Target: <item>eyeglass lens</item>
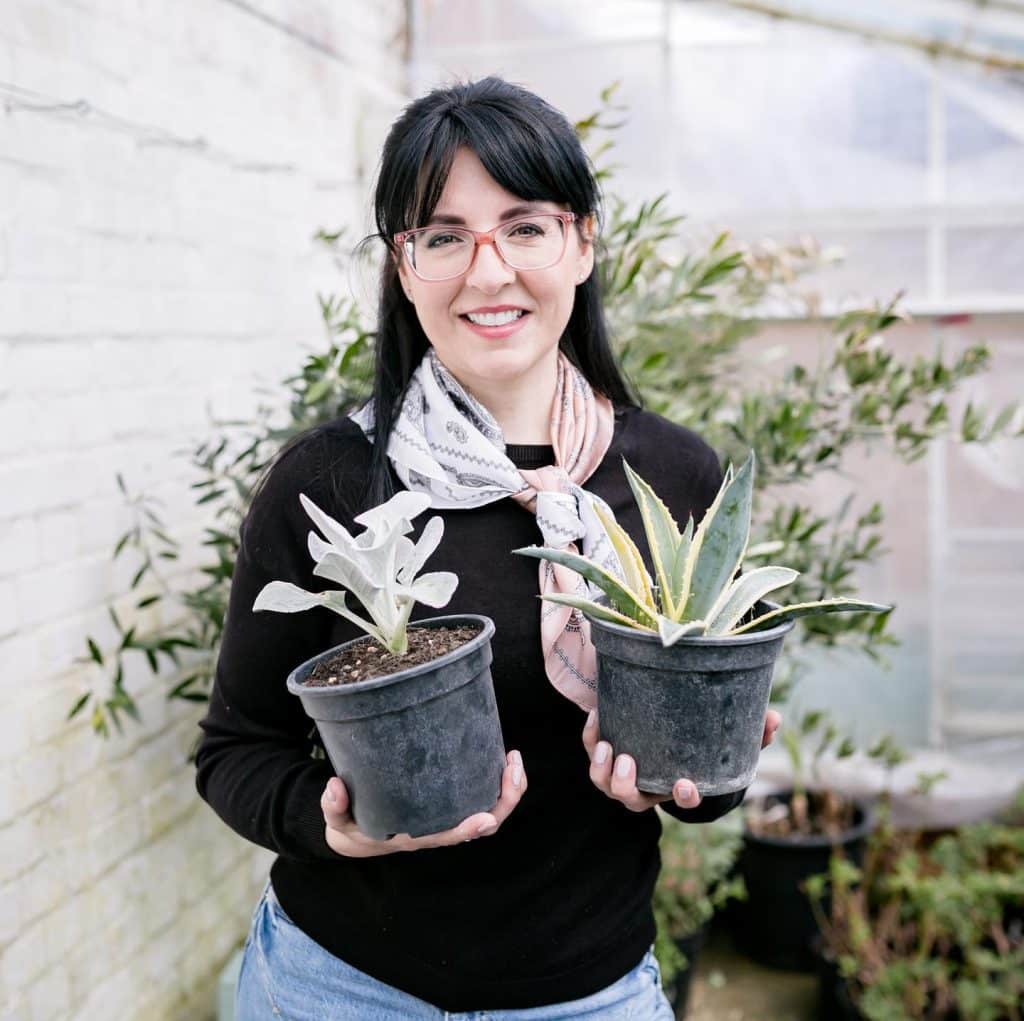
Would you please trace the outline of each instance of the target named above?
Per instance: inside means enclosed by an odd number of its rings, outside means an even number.
[[[499,253],[508,265],[516,269],[534,269],[545,268],[557,262],[562,255],[565,236],[565,223],[556,215],[538,214],[501,225],[496,234],[496,243]],[[417,231],[411,235],[413,267],[425,279],[441,279],[459,275],[467,270],[472,262],[475,246],[473,234],[458,227],[438,226]]]

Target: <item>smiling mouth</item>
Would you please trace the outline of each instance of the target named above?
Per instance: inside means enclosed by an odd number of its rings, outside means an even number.
[[[459,317],[479,326],[503,326],[515,322],[529,314],[524,310],[517,310],[497,313],[464,314]]]

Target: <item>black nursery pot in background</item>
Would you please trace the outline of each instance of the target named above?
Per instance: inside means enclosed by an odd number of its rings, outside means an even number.
[[[826,836],[765,836],[746,831],[738,866],[747,888],[747,899],[730,906],[729,915],[733,923],[736,942],[743,952],[760,963],[777,968],[801,971],[815,971],[817,961],[812,949],[818,930],[809,900],[800,886],[809,876],[827,871],[833,848],[839,848],[853,864],[861,864],[866,839],[875,825],[874,814],[869,804],[856,805],[853,826],[834,839]],[[792,792],[778,796],[777,800],[788,801]]]
[[[379,840],[403,832],[417,837],[450,829],[472,814],[493,809],[500,795],[505,753],[490,670],[494,624],[490,618],[469,614],[417,620],[409,629],[476,626],[482,629],[473,639],[442,657],[384,677],[326,687],[307,687],[302,683],[318,662],[332,658],[353,642],[337,646],[303,663],[287,677],[288,690],[299,697],[308,716],[315,721],[330,762],[348,790],[353,818],[364,834]]]
[[[598,661],[598,708],[601,737],[611,743],[615,754],[629,753],[637,763],[637,788],[650,793],[669,794],[676,779],[689,778],[703,796],[730,793],[749,786],[756,772],[775,662],[794,621],[786,621],[768,630],[733,636],[683,638],[665,648],[659,636],[588,616]],[[755,609],[758,615],[777,607],[761,601]]]

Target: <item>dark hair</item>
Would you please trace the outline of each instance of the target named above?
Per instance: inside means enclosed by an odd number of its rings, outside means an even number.
[[[522,199],[563,202],[581,217],[594,212],[601,221],[601,195],[592,167],[571,123],[561,112],[527,89],[494,76],[435,89],[407,106],[390,130],[383,147],[374,199],[377,230],[391,247],[391,235],[427,223],[441,197],[457,149],[465,145],[474,152],[492,178],[507,191]],[[386,259],[381,271],[373,391],[375,419],[374,446],[365,500],[367,506],[377,505],[394,494],[387,458],[388,438],[410,379],[429,345],[412,305],[405,297],[394,259]],[[597,390],[619,405],[641,406],[624,379],[612,352],[602,304],[597,270],[576,291],[574,307],[558,346]]]
[[[592,213],[602,222],[601,195],[593,169],[573,126],[563,114],[531,91],[494,76],[438,88],[409,104],[392,126],[383,145],[374,198],[376,234],[362,240],[358,249],[381,237],[393,256],[397,256],[391,235],[426,224],[440,199],[457,150],[464,145],[472,150],[497,184],[521,199],[566,203],[580,218]],[[395,258],[386,257],[380,270],[377,330],[372,392],[375,419],[371,462],[361,507],[377,506],[396,492],[386,446],[410,379],[429,345],[413,306],[404,295]],[[594,387],[617,405],[643,406],[621,373],[610,346],[597,269],[576,289],[573,310],[558,346]],[[600,252],[599,231],[595,231],[595,244]]]

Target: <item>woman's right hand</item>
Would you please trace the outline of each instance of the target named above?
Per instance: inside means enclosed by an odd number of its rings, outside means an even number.
[[[513,750],[507,754],[499,800],[490,812],[477,813],[462,821],[458,826],[440,833],[413,838],[406,834],[399,834],[387,840],[380,841],[372,839],[360,831],[349,812],[349,800],[346,787],[338,776],[330,779],[321,798],[327,844],[338,854],[350,857],[370,857],[400,852],[454,845],[485,836],[493,835],[516,806],[527,788],[527,781],[520,752]]]

